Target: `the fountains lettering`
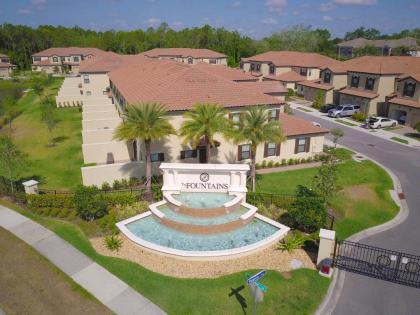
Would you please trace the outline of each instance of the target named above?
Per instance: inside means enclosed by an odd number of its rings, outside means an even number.
[[[199,177],[201,182],[191,183],[183,183],[181,184],[184,188],[189,189],[199,189],[218,190],[227,190],[229,186],[225,183],[209,183],[210,175],[207,173],[201,173]]]

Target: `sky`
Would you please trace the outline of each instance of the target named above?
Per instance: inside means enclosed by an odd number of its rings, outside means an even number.
[[[178,30],[187,27],[193,27],[208,24],[214,27],[224,27],[230,30],[236,30],[245,35],[258,39],[280,30],[299,24],[328,29],[334,37],[342,37],[347,31],[351,31],[360,26],[379,29],[383,34],[388,34],[411,28],[420,27],[420,0],[323,0],[319,1],[311,0],[295,1],[289,0],[0,0],[0,23],[24,24],[35,27],[41,24],[76,26],[97,30],[128,30],[158,26],[162,22],[167,22],[171,28]]]

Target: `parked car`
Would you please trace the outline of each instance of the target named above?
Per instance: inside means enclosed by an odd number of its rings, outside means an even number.
[[[339,105],[335,104],[328,104],[321,106],[322,107],[318,110],[323,113],[328,113],[330,109],[331,110],[334,109]]]
[[[394,127],[398,125],[398,124],[397,120],[386,117],[368,117],[370,118],[366,119],[366,123],[367,127],[375,129],[385,127]]]
[[[351,105],[347,104],[345,105],[340,105],[335,108],[328,111],[328,115],[329,117],[338,118],[347,116],[351,116],[354,114],[359,112],[360,110],[360,106],[358,105]]]

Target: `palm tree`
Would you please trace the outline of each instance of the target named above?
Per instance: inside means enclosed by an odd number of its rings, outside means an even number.
[[[184,113],[185,120],[182,124],[180,131],[180,135],[184,138],[184,143],[191,143],[194,149],[203,141],[206,148],[206,156],[205,163],[208,163],[210,155],[210,147],[215,145],[215,141],[214,137],[216,133],[220,133],[226,135],[229,129],[229,119],[227,118],[228,112],[218,104],[196,104],[191,110]]]
[[[285,139],[279,120],[270,120],[267,109],[263,107],[252,107],[242,115],[241,120],[238,124],[236,124],[231,136],[235,143],[247,142],[250,144],[251,162],[251,177],[252,181],[251,183],[252,191],[255,192],[256,164],[256,157],[257,147],[261,144],[268,142],[275,143],[279,143],[285,141]]]
[[[167,111],[163,105],[156,103],[141,103],[127,106],[126,111],[123,115],[124,122],[119,125],[115,131],[113,138],[124,141],[136,139],[137,153],[137,159],[140,159],[139,149],[141,140],[144,141],[146,154],[146,185],[147,189],[151,189],[152,166],[150,158],[151,150],[151,142],[158,140],[166,136],[176,133],[175,130],[165,117]]]

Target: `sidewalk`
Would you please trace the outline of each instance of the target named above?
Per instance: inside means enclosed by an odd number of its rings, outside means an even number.
[[[107,307],[117,314],[130,315],[138,314],[151,315],[160,315],[165,313],[150,301],[131,288],[125,283],[76,249],[70,244],[39,224],[16,212],[0,205],[0,226],[9,231],[31,246],[44,256],[76,282],[88,291]]]
[[[398,143],[402,145],[411,147],[420,148],[420,141],[405,136],[400,134],[382,129],[367,129],[363,127],[364,124],[360,123],[348,118],[341,118],[337,119],[333,118],[329,118],[326,113],[322,113],[315,109],[301,104],[296,103],[292,101],[288,103],[292,109],[296,110],[301,111],[306,114],[313,116],[317,118],[324,119],[335,123],[339,126],[344,126],[355,129],[362,132],[368,133],[371,135],[379,137],[390,141],[394,143]],[[392,138],[399,138],[407,141],[408,144],[404,143],[391,139]]]
[[[302,169],[318,167],[322,166],[322,162],[312,162],[310,163],[305,163],[294,165],[283,166],[267,168],[260,169],[256,170],[257,175],[258,174],[266,174],[270,173],[286,171]]]

